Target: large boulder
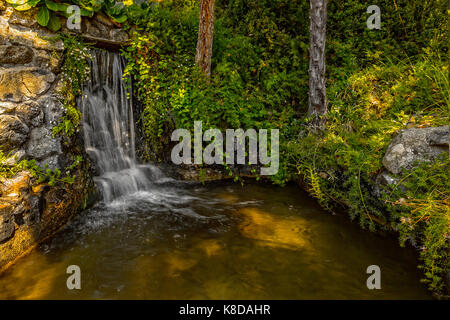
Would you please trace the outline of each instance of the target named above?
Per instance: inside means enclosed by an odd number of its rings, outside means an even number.
[[[400,174],[404,169],[408,170],[413,168],[415,163],[433,160],[441,154],[449,151],[449,126],[421,128],[411,128],[403,130],[393,139],[389,146],[383,159],[383,164],[386,169],[393,174]]]

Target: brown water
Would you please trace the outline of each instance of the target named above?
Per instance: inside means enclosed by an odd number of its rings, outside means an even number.
[[[282,188],[272,186],[223,184],[201,186],[166,181],[154,189],[118,199],[108,205],[100,204],[84,213],[51,241],[42,245],[0,277],[0,299],[411,299],[426,299],[431,298],[419,282],[420,276],[414,250],[400,248],[394,237],[377,235],[360,229],[358,225],[350,222],[346,216],[332,215],[323,211],[299,189],[293,186]],[[373,263],[381,268],[381,290],[369,290],[366,286],[366,268]],[[78,265],[81,269],[81,290],[68,290],[66,268],[70,265]]]

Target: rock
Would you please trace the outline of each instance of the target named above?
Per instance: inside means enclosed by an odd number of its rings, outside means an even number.
[[[13,103],[9,102],[0,102],[0,115],[5,114],[10,114],[14,112],[17,105]]]
[[[112,29],[114,30],[110,30],[109,37],[111,40],[120,43],[125,43],[128,39],[128,37],[127,32],[121,29]]]
[[[62,104],[56,97],[48,95],[41,98],[38,102],[41,108],[44,112],[44,118],[46,126],[52,127],[58,123],[64,114],[65,110]]]
[[[10,115],[0,115],[0,150],[7,152],[19,147],[26,141],[29,131],[29,129],[18,117]]]
[[[49,169],[53,171],[56,169],[61,169],[61,167],[59,164],[59,156],[57,155],[53,155],[47,158],[46,158],[38,163],[39,167],[43,169],[44,170]]]
[[[449,146],[449,126],[447,125],[448,126],[444,126],[436,128],[430,133],[429,138],[429,144],[432,146],[443,146],[448,148]]]
[[[408,170],[413,168],[416,162],[432,161],[442,153],[448,151],[448,146],[449,126],[444,126],[442,127],[416,128],[411,128],[403,130],[393,139],[389,146],[383,159],[383,165],[390,173],[399,174],[404,169]],[[440,143],[447,141],[447,147]]]
[[[26,64],[31,62],[33,58],[33,51],[29,47],[21,45],[0,45],[0,64]]]
[[[45,92],[50,88],[50,84],[55,80],[55,75],[47,70],[31,67],[27,68],[17,68],[4,70],[0,71],[0,100],[16,102],[19,102],[33,98]]]
[[[61,151],[60,141],[52,136],[52,132],[49,128],[43,127],[33,128],[31,132],[29,140],[27,144],[26,151],[28,155],[38,160],[42,160],[54,154],[62,152]]]
[[[31,175],[28,171],[24,171],[19,173],[13,177],[8,179],[4,178],[0,178],[0,194],[5,195],[9,197],[17,197],[30,191]]]
[[[13,235],[14,231],[14,220],[11,213],[12,213],[13,209],[11,205],[7,203],[4,203],[0,202],[0,242],[2,242],[8,239]]]
[[[56,34],[44,29],[34,30],[20,26],[19,27],[9,24],[7,17],[0,16],[0,43],[11,42],[25,45],[33,47],[37,49],[42,49],[50,51],[56,50],[57,51],[61,51],[65,48],[62,41],[56,37]],[[11,8],[7,9],[12,9],[12,13],[16,11]]]
[[[36,19],[36,14],[38,10],[37,8],[33,8],[25,11],[21,11],[13,10],[10,16],[8,21],[10,24],[23,26],[28,28],[35,27],[39,26]]]
[[[25,225],[30,226],[39,221],[40,215],[40,197],[37,195],[28,195],[22,198],[19,204],[15,206],[12,215],[14,218],[14,222],[19,226]]]
[[[37,127],[41,125],[42,125],[44,118],[44,113],[38,103],[37,103],[33,101],[29,101],[29,102],[24,103],[16,107],[15,114],[25,123],[30,127]]]
[[[113,27],[114,25],[109,18],[105,17],[100,14],[96,14],[95,18],[89,19],[83,19],[81,25],[81,30],[71,30],[80,34],[86,41],[91,42],[95,42],[97,47],[108,48],[120,48],[128,39],[128,33],[122,29]],[[64,25],[63,30],[67,29]]]
[[[82,31],[87,34],[91,36],[101,38],[105,37],[106,33],[103,32],[107,30],[105,26],[99,23],[95,23],[95,21],[93,21],[85,20],[84,24],[82,27]]]

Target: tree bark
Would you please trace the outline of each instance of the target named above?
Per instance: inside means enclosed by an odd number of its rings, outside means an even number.
[[[317,125],[320,115],[326,114],[327,110],[326,89],[326,83],[325,74],[326,70],[325,57],[326,29],[327,13],[327,0],[310,0],[310,49],[309,72],[309,98],[308,115],[314,118]]]
[[[211,73],[211,62],[213,42],[214,22],[214,0],[200,0],[200,14],[199,29],[197,45],[196,53],[195,62],[205,74],[209,76]]]

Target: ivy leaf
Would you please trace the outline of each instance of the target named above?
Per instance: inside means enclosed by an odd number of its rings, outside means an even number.
[[[52,31],[56,32],[57,31],[61,28],[61,22],[59,18],[59,17],[54,14],[51,14],[47,27]]]
[[[115,21],[117,23],[124,23],[127,19],[127,15],[124,14],[118,17],[112,17],[113,21]]]
[[[81,16],[92,17],[94,15],[94,11],[93,10],[89,10],[85,8],[81,8],[80,13]]]
[[[40,0],[28,0],[27,4],[32,7],[36,7],[37,4],[40,4],[38,3],[42,1]]]
[[[44,6],[42,6],[37,13],[36,17],[37,21],[40,25],[45,27],[46,26],[48,25],[50,16],[49,13],[48,8]]]

